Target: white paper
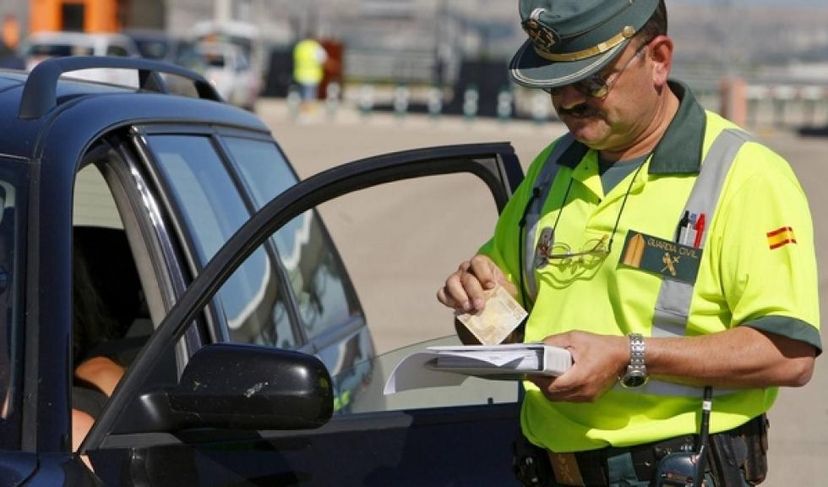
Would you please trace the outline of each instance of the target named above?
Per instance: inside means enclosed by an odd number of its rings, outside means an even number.
[[[471,346],[461,347],[443,346],[428,347],[429,351],[436,352],[441,356],[449,356],[472,359],[480,361],[497,366],[503,366],[509,363],[528,358],[533,358],[537,356],[537,347],[528,348],[525,344],[509,344],[511,345],[491,346]],[[532,367],[527,364],[526,367]]]
[[[571,356],[568,351],[560,348],[538,344],[509,344],[508,345],[480,346],[430,347],[423,351],[413,353],[399,362],[387,380],[384,390],[385,395],[406,390],[429,387],[458,386],[470,376],[474,376],[492,379],[518,380],[528,373],[548,375],[560,375],[571,366]],[[461,359],[469,359],[467,367],[455,366],[440,370],[434,369],[434,361],[440,357],[449,357]],[[543,361],[539,364],[537,358],[538,350],[543,350]]]
[[[436,387],[455,386],[460,384],[467,379],[468,375],[430,370],[424,365],[435,358],[434,354],[429,352],[418,352],[408,356],[398,363],[385,384],[384,393],[386,395],[406,390],[428,387]]]

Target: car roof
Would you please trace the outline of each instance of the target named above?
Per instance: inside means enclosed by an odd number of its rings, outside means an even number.
[[[209,41],[211,42],[199,42],[195,47],[198,53],[210,55],[240,55],[243,53],[240,47],[234,44],[226,42]]]
[[[114,33],[89,33],[77,32],[55,31],[39,32],[31,34],[27,39],[27,43],[32,44],[38,43],[41,44],[63,44],[88,45],[93,45],[98,42],[105,41],[115,41],[124,44],[132,44],[132,39],[122,34]]]
[[[56,145],[54,140],[59,140],[61,145],[86,144],[107,130],[140,123],[202,124],[235,127],[269,133],[267,126],[253,114],[219,101],[220,97],[203,77],[182,68],[138,58],[66,57],[46,60],[29,74],[23,71],[0,70],[0,131],[7,136],[0,138],[0,154],[36,159]],[[203,99],[153,92],[148,85],[139,90],[132,88],[54,76],[60,74],[66,66],[81,66],[85,69],[128,66],[154,73],[176,70],[186,73],[201,88]]]
[[[134,38],[141,38],[176,41],[182,38],[162,29],[142,28],[130,28],[120,31],[125,35]]]
[[[81,40],[92,39],[126,39],[129,37],[120,33],[94,33],[86,32],[64,31],[40,31],[32,33],[28,36],[28,39],[46,40],[59,39]]]

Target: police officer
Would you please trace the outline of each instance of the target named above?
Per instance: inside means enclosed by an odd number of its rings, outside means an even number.
[[[811,217],[803,191],[786,161],[728,121],[702,108],[686,85],[669,78],[674,50],[663,0],[520,0],[519,11],[528,39],[512,59],[510,71],[517,84],[548,91],[568,134],[551,143],[533,162],[524,181],[500,216],[493,238],[449,276],[436,295],[444,305],[471,313],[484,308],[486,291],[502,285],[530,309],[522,338],[568,348],[575,365],[558,378],[532,377],[526,383],[521,418],[522,432],[533,450],[533,470],[520,478],[528,485],[647,485],[668,479],[656,471],[668,453],[697,448],[703,387],[713,387],[705,478],[721,486],[761,482],[765,475],[765,412],[772,406],[780,386],[802,386],[810,380],[816,355],[821,352],[816,268]]]

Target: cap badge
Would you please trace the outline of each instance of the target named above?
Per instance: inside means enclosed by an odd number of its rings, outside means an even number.
[[[536,8],[527,19],[522,22],[522,27],[532,41],[536,49],[545,52],[550,52],[554,45],[558,43],[560,39],[559,35],[552,29],[540,22],[539,17],[546,10],[542,8]]]

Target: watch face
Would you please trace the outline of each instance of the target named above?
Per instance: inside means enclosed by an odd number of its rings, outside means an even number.
[[[643,372],[639,370],[633,370],[627,372],[623,377],[621,381],[622,385],[626,387],[631,388],[639,387],[645,384],[648,380],[648,376]]]

